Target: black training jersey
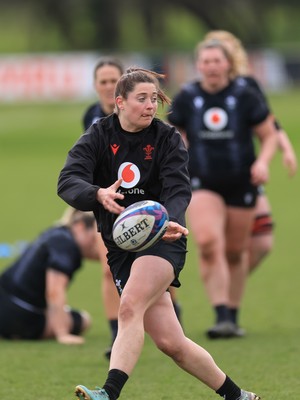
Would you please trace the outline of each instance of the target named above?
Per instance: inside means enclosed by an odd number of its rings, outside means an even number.
[[[250,167],[255,158],[255,154],[252,133],[252,128],[263,121],[269,113],[266,103],[251,88],[242,86],[234,82],[221,91],[215,94],[208,93],[202,89],[199,82],[193,82],[184,86],[182,90],[175,97],[168,115],[169,121],[185,131],[188,139],[190,161],[189,166],[191,178],[196,177],[204,181],[214,183],[223,183],[237,181],[250,174]]]
[[[108,115],[103,111],[99,102],[90,106],[86,111],[83,117],[83,125],[85,130],[87,130],[91,125],[99,120],[99,119],[104,117]]]
[[[264,102],[268,103],[268,101],[264,92],[259,84],[253,77],[249,76],[240,76],[236,78],[236,83],[242,87],[249,87],[253,89],[254,89]],[[275,120],[274,121],[274,125],[276,130],[279,131],[282,129],[281,125],[277,119]]]
[[[178,130],[158,119],[154,119],[149,127],[139,132],[132,133],[122,130],[116,113],[100,120],[89,128],[69,152],[66,163],[60,174],[58,185],[58,194],[68,203],[75,208],[83,210],[93,210],[98,222],[98,226],[107,245],[114,246],[111,233],[113,223],[117,216],[106,211],[96,200],[96,193],[100,186],[106,188],[113,184],[121,176],[123,180],[120,190],[125,196],[124,200],[118,203],[126,207],[135,202],[145,200],[153,200],[161,202],[169,212],[170,219],[184,225],[184,215],[191,196],[190,182],[187,168],[188,160],[188,155]]]
[[[75,271],[81,266],[82,258],[79,247],[78,247],[70,230],[65,227],[53,227],[44,232],[33,242],[28,247],[20,257],[7,269],[3,273],[0,277],[0,285],[8,293],[37,307],[42,308],[46,308],[45,288],[46,270],[51,269],[59,271],[67,275],[71,280]]]

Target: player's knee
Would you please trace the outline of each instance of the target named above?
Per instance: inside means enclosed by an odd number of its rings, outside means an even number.
[[[207,236],[198,240],[198,245],[200,249],[201,257],[203,259],[208,263],[214,263],[218,254],[219,245],[217,240],[215,237],[209,236],[211,237]]]
[[[138,304],[132,296],[123,294],[121,300],[119,308],[119,315],[118,319],[124,323],[128,323],[130,322],[139,316],[140,310],[138,307]]]
[[[227,259],[230,266],[233,266],[240,265],[242,261],[242,252],[237,250],[228,250],[226,253]]]

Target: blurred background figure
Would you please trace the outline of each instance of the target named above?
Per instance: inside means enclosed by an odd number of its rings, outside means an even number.
[[[105,117],[114,111],[115,103],[115,87],[118,80],[123,73],[123,65],[118,59],[107,57],[99,59],[94,68],[94,87],[98,97],[98,101],[90,106],[83,115],[83,125],[85,131],[94,123],[101,118]],[[100,261],[102,266],[102,286],[101,290],[105,314],[108,321],[111,335],[111,344],[106,350],[104,354],[106,358],[110,359],[111,347],[116,337],[118,329],[118,320],[119,298],[106,258],[107,251],[100,234],[98,240]]]
[[[41,233],[27,248],[11,266],[4,270],[0,277],[0,336],[7,339],[16,339],[37,340],[54,338],[61,344],[81,344],[85,342],[82,334],[91,326],[91,318],[87,312],[70,308],[67,303],[67,289],[75,274],[81,266],[83,259],[98,260],[97,237],[98,235],[94,215],[89,212],[83,212],[69,208],[59,223]]]
[[[83,126],[86,131],[97,120],[110,114],[114,111],[115,104],[115,100],[114,96],[116,83],[123,73],[124,69],[122,64],[118,59],[106,57],[99,59],[94,68],[94,87],[98,97],[98,101],[89,107],[84,114],[83,119]]]
[[[199,43],[196,50],[196,63],[201,79],[185,85],[175,97],[168,115],[169,121],[180,129],[186,141],[190,158],[189,167],[193,192],[192,200],[188,208],[189,225],[199,250],[199,262],[202,280],[210,302],[214,309],[216,317],[215,325],[206,332],[209,338],[243,337],[244,332],[232,318],[232,314],[237,315],[243,296],[247,272],[244,254],[249,241],[254,217],[258,186],[267,181],[269,176],[268,167],[276,149],[277,141],[267,103],[247,87],[240,86],[235,79],[236,74],[234,61],[229,52],[222,42],[214,39]],[[253,130],[261,142],[259,154],[256,158],[252,134]]]
[[[259,189],[255,209],[255,219],[253,225],[251,238],[249,244],[247,255],[249,272],[252,272],[270,252],[273,246],[273,229],[274,225],[270,205],[266,194],[262,185]],[[249,62],[246,50],[239,39],[230,32],[222,30],[215,30],[207,33],[204,40],[212,40],[214,39],[222,41],[230,53],[235,65],[235,77],[238,84],[242,86],[247,86],[256,91],[258,95],[262,97],[264,101],[267,101],[266,96],[261,87],[254,77],[250,75],[250,71]],[[282,154],[283,165],[287,168],[289,176],[294,176],[297,170],[297,158],[295,152],[286,132],[274,116],[274,126],[278,139],[278,147]]]

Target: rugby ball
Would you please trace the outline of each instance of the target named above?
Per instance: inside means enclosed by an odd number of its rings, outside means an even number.
[[[167,228],[169,220],[168,213],[164,206],[158,202],[150,200],[137,202],[127,207],[118,217],[114,223],[112,232],[114,241],[118,247],[126,251],[136,252],[144,250],[158,242],[164,234]]]

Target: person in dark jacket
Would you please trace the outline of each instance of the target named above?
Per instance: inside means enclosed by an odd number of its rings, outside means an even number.
[[[251,238],[249,242],[247,255],[249,272],[253,271],[259,266],[261,262],[271,251],[273,247],[273,229],[274,225],[272,213],[268,197],[262,185],[259,189],[255,210],[255,219],[253,224]],[[213,39],[220,40],[226,47],[230,53],[235,64],[235,78],[238,85],[242,87],[248,87],[255,90],[260,98],[267,102],[266,95],[258,81],[251,75],[251,71],[247,53],[241,41],[234,35],[230,32],[222,30],[211,30],[205,36],[205,40],[209,40]],[[282,156],[282,164],[287,170],[290,177],[296,174],[298,167],[298,163],[296,154],[288,135],[277,118],[273,115],[274,121],[274,127],[278,140],[278,147]]]
[[[97,61],[94,70],[93,76],[94,82],[94,87],[98,97],[98,101],[89,106],[85,112],[83,118],[83,127],[85,132],[94,122],[113,113],[115,105],[115,87],[118,80],[123,73],[123,66],[120,60],[110,57],[103,57]],[[111,335],[111,343],[104,353],[105,357],[109,360],[111,353],[111,347],[117,334],[118,326],[117,320],[119,305],[119,297],[113,281],[111,273],[106,259],[107,250],[100,235],[99,234],[98,243],[100,259],[102,270],[101,291],[106,318],[107,318]]]
[[[60,223],[42,232],[24,251],[0,276],[0,336],[7,339],[15,339],[37,340],[54,338],[61,344],[81,344],[85,342],[82,335],[91,324],[91,318],[87,312],[72,309],[67,304],[67,288],[74,275],[81,266],[84,258],[95,260],[99,260],[96,238],[98,236],[94,214],[71,209],[69,209]]]
[[[98,97],[98,101],[90,105],[86,110],[83,116],[83,124],[84,130],[87,130],[90,126],[101,118],[113,113],[115,105],[115,98],[114,96],[116,83],[123,73],[123,65],[119,60],[109,57],[102,57],[96,64],[94,68],[93,79],[94,77],[94,87]]]
[[[274,131],[272,117],[266,103],[253,88],[241,86],[236,79],[235,62],[223,42],[213,39],[200,42],[196,50],[196,64],[200,79],[186,83],[175,96],[168,117],[169,121],[181,131],[185,138],[189,154],[189,168],[193,192],[192,199],[188,209],[189,225],[199,251],[199,266],[204,287],[215,315],[215,324],[205,332],[210,339],[239,338],[245,335],[245,331],[239,326],[237,317],[244,294],[248,267],[245,255],[251,235],[259,186],[267,182],[269,178],[269,166],[277,146],[277,136]],[[254,134],[260,142],[257,152],[254,143]]]
[[[59,176],[58,193],[69,205],[84,210],[93,210],[105,244],[108,250],[108,261],[121,298],[118,318],[119,326],[117,337],[113,345],[108,375],[103,387],[91,390],[82,385],[77,385],[75,393],[82,400],[116,400],[138,360],[142,350],[145,332],[149,334],[158,348],[171,358],[184,370],[203,382],[227,400],[255,400],[260,398],[253,393],[244,391],[219,369],[210,355],[201,347],[186,337],[175,313],[168,287],[172,285],[176,287],[180,286],[179,276],[185,262],[187,229],[185,225],[185,213],[191,197],[191,190],[188,169],[188,155],[180,134],[175,128],[155,117],[159,101],[169,104],[169,99],[160,88],[158,78],[164,77],[149,70],[131,68],[121,77],[116,86],[116,113],[97,122],[79,139],[69,152],[66,162]],[[153,246],[137,253],[124,251],[118,248],[112,237],[112,227],[117,216],[126,207],[136,202],[148,199],[158,201],[164,205],[169,213],[170,221],[166,232],[161,240]]]

